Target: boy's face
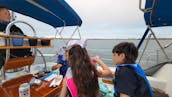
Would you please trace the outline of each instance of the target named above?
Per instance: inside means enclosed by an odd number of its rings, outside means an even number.
[[[114,65],[118,65],[123,64],[123,60],[125,59],[125,54],[123,53],[117,54],[119,53],[114,53],[113,56]]]

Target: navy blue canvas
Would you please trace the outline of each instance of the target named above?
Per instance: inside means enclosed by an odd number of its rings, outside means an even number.
[[[172,5],[171,7],[172,3],[172,0],[146,0],[146,2],[145,9],[149,8],[153,8],[152,11],[153,12],[145,12],[144,15],[145,20],[146,24],[146,25],[150,25],[152,27],[168,26],[171,26],[172,24],[172,11],[171,13]],[[153,6],[153,1],[155,1],[154,5]]]
[[[34,0],[33,1],[47,9],[53,13],[53,14],[50,13],[34,5],[27,1],[30,1],[28,0],[0,0],[0,7],[5,7],[13,11],[20,13],[24,15],[29,16],[40,21],[41,21],[54,27],[71,26],[81,26],[82,22],[81,18],[80,18],[74,10],[63,0]]]

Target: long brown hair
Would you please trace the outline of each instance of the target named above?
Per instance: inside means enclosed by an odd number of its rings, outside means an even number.
[[[78,90],[78,96],[81,97],[94,97],[98,96],[99,92],[98,93],[99,89],[98,82],[98,77],[97,75],[95,66],[94,66],[90,63],[90,59],[88,55],[87,50],[85,48],[81,48],[81,46],[79,45],[73,45],[71,49],[69,51],[69,59],[68,61],[70,66],[71,66],[73,78]]]

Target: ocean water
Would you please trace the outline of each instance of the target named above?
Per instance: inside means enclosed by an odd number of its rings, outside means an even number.
[[[88,39],[87,44],[87,49],[89,53],[90,57],[96,56],[96,55],[100,56],[103,61],[109,66],[115,66],[113,65],[112,54],[112,48],[117,44],[121,42],[132,42],[137,46],[140,40],[138,39]],[[138,63],[145,69],[162,62],[166,62],[167,60],[166,58],[160,49],[160,48],[154,39],[151,39],[148,44],[144,54],[143,55],[141,61],[139,62],[142,51],[143,53],[143,48],[145,47],[147,39],[145,42],[144,42],[139,50],[139,55],[136,62]],[[42,48],[40,49],[43,54],[52,54],[52,56],[45,56],[46,62],[56,62],[56,57],[55,55],[57,51],[60,47],[65,45],[65,43],[69,40],[64,40],[54,39],[51,43],[53,47],[51,48]],[[160,43],[164,46],[165,46],[171,43],[172,41],[172,39],[160,39]],[[170,60],[172,60],[172,46],[169,47],[164,50],[166,51],[168,55]],[[43,61],[41,57],[37,57],[35,63],[35,64],[39,64],[43,63]]]

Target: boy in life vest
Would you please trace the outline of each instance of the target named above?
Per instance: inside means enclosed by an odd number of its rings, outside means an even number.
[[[118,44],[112,49],[114,64],[116,65],[116,69],[114,83],[114,89],[115,91],[114,96],[117,97],[154,97],[154,95],[152,91],[152,89],[148,81],[144,72],[141,67],[137,64],[135,62],[138,56],[138,50],[133,43],[125,42],[123,42]]]

